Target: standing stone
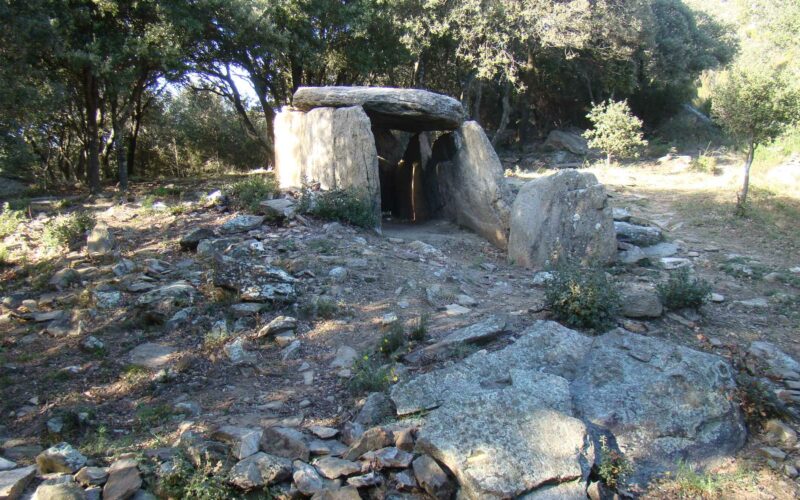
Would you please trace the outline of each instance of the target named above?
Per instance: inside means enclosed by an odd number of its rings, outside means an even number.
[[[90,256],[104,256],[110,254],[114,247],[114,236],[107,224],[99,221],[92,230],[87,239],[87,249]]]
[[[126,500],[133,496],[142,486],[142,479],[139,472],[137,462],[132,459],[123,459],[113,463],[109,469],[109,474],[108,479],[103,488],[103,500]]]
[[[430,197],[433,212],[439,212],[447,218],[476,232],[500,248],[506,248],[508,240],[511,194],[504,181],[502,164],[480,125],[472,120],[462,124],[459,129],[438,139],[433,146],[433,157],[450,161],[441,161],[425,173],[425,184],[434,191]]]
[[[464,116],[463,108],[458,100],[451,97],[423,90],[374,87],[301,87],[294,93],[293,106],[306,111],[313,109],[326,107],[337,108],[352,106],[362,106],[376,127],[417,132],[428,130],[449,130],[457,128],[463,122]]]
[[[281,188],[300,188],[307,183],[319,182],[322,189],[353,189],[361,191],[367,196],[378,219],[380,215],[380,187],[377,152],[369,118],[360,106],[339,108],[327,107],[312,109],[307,112],[284,109],[275,117],[275,157],[277,177]]]
[[[22,468],[0,472],[0,499],[17,500],[36,473],[36,466],[29,466]]]
[[[599,183],[593,174],[570,170],[563,170],[549,176],[530,181],[522,187],[512,207],[510,236],[508,252],[509,260],[517,265],[530,268],[542,268],[555,263],[554,259],[566,259],[595,263],[610,263],[616,256],[617,243],[614,236],[614,222],[605,187]]]

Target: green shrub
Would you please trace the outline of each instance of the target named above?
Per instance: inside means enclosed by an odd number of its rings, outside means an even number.
[[[301,305],[300,311],[305,317],[314,318],[332,319],[338,314],[339,306],[336,302],[323,298],[319,298]]]
[[[355,361],[352,368],[352,376],[348,384],[350,390],[353,394],[358,395],[365,394],[371,392],[381,392],[386,390],[389,386],[393,377],[392,369],[382,366],[382,359],[377,356],[365,355]]]
[[[48,248],[55,249],[63,247],[71,247],[83,238],[86,232],[92,229],[96,222],[94,216],[87,212],[79,211],[64,215],[60,215],[45,224],[42,239],[43,244]]]
[[[611,488],[615,488],[631,473],[633,469],[630,463],[622,454],[608,446],[606,436],[600,436],[600,459],[597,471],[598,475],[605,484]]]
[[[225,191],[230,198],[233,205],[238,208],[244,210],[249,210],[255,212],[259,211],[259,203],[280,191],[276,180],[274,174],[270,173],[264,175],[253,175],[228,187]]]
[[[545,297],[547,305],[556,318],[570,326],[606,331],[614,324],[614,317],[619,307],[619,296],[614,282],[608,278],[603,269],[599,268],[582,268],[573,264],[566,263],[559,266],[554,273],[554,278],[546,282]]]
[[[607,156],[607,162],[610,163],[612,157],[626,158],[633,157],[638,157],[642,148],[647,145],[647,141],[643,139],[642,128],[642,121],[637,117],[633,115],[626,101],[615,101],[609,100],[593,106],[587,117],[592,123],[593,128],[584,133],[590,147],[602,150]]]
[[[3,238],[15,232],[20,224],[26,219],[25,214],[22,210],[16,210],[12,209],[9,203],[5,202],[0,213],[0,238]]]
[[[690,164],[690,169],[699,172],[710,173],[718,176],[722,171],[717,165],[717,158],[706,154],[702,154],[692,160]]]
[[[667,282],[658,285],[657,289],[663,303],[668,309],[699,308],[708,300],[711,292],[711,287],[709,283],[704,280],[693,278],[686,267],[677,270],[672,274]]]
[[[775,418],[785,420],[790,420],[794,418],[791,411],[781,399],[768,387],[756,378],[744,373],[739,373],[736,377],[737,389],[735,395],[747,423],[755,427],[760,427],[763,422]]]
[[[134,427],[139,430],[144,430],[161,425],[168,421],[174,414],[171,406],[166,404],[148,405],[140,404],[136,409],[134,421]]]
[[[394,321],[388,328],[387,332],[383,336],[379,348],[382,355],[388,358],[392,356],[396,352],[406,343],[406,338],[403,326],[399,321]]]
[[[198,468],[194,468],[182,454],[178,454],[172,459],[173,468],[158,478],[157,489],[160,497],[169,498],[189,498],[201,500],[224,500],[240,497],[227,485],[219,465],[204,464]]]
[[[11,264],[10,255],[8,248],[4,245],[0,243],[0,267],[6,266]]]
[[[411,340],[419,342],[426,340],[428,329],[428,317],[426,314],[422,314],[417,320],[410,332],[410,336]]]
[[[349,223],[356,226],[367,228],[374,228],[379,222],[373,209],[372,203],[368,194],[362,191],[350,189],[319,192],[314,204],[308,210],[311,214],[324,219]]]

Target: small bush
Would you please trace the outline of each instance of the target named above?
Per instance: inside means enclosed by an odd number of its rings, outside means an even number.
[[[249,178],[238,182],[226,189],[226,193],[230,198],[233,205],[242,210],[249,210],[255,212],[259,211],[259,204],[266,199],[278,192],[279,188],[276,180],[274,174],[269,173],[262,176],[258,175],[249,176]]]
[[[717,165],[717,158],[706,154],[702,154],[692,160],[690,164],[690,169],[699,172],[710,173],[718,176],[722,171]]]
[[[756,378],[741,372],[736,378],[737,386],[736,396],[747,423],[757,428],[764,422],[773,418],[793,420],[792,413],[770,388],[765,385]]]
[[[657,286],[657,289],[663,303],[668,309],[699,308],[708,300],[711,292],[711,287],[709,283],[701,279],[696,279],[691,276],[687,268],[682,268],[677,270],[672,274],[667,282]]]
[[[554,278],[546,282],[545,289],[545,297],[547,305],[557,319],[571,326],[605,331],[613,325],[615,315],[619,307],[619,296],[615,285],[601,268],[583,268],[570,264],[562,264],[554,273]]]
[[[158,478],[157,489],[160,497],[171,498],[189,498],[201,500],[225,500],[239,497],[226,483],[220,464],[215,465],[205,464],[198,468],[194,468],[182,454],[177,454],[172,461],[173,465],[172,470]]]
[[[317,299],[306,303],[301,306],[300,311],[305,317],[313,318],[332,319],[338,314],[339,306],[336,302],[323,298],[319,298]]]
[[[0,268],[11,264],[10,253],[5,245],[0,244]]]
[[[352,375],[348,385],[351,392],[356,395],[365,394],[371,392],[382,392],[388,388],[394,376],[391,369],[382,366],[382,361],[380,357],[365,355],[354,362],[352,369]]]
[[[54,249],[65,247],[71,247],[81,241],[87,231],[91,230],[94,226],[96,221],[93,215],[87,212],[80,211],[65,215],[60,215],[45,224],[42,236],[42,242],[47,248]]]
[[[22,210],[16,210],[12,209],[9,203],[5,202],[0,213],[0,238],[3,238],[15,232],[20,224],[26,219],[25,214]]]
[[[647,146],[647,141],[643,139],[642,128],[642,121],[632,114],[626,101],[616,101],[608,100],[592,107],[587,117],[592,122],[593,128],[583,133],[590,147],[602,150],[607,156],[607,162],[610,163],[612,157],[626,158],[639,156],[641,149]]]
[[[410,339],[414,341],[420,342],[425,340],[427,336],[428,328],[428,316],[423,313],[417,320],[410,332]]]
[[[308,209],[311,214],[324,219],[349,223],[356,226],[367,228],[374,228],[379,222],[373,209],[371,201],[367,193],[358,190],[347,189],[343,190],[332,190],[319,193],[313,205]]]
[[[166,404],[159,404],[157,405],[139,405],[136,409],[134,421],[134,427],[139,430],[144,430],[164,424],[167,421],[173,416],[173,412],[172,407]]]
[[[396,321],[390,325],[389,324],[388,330],[382,337],[379,349],[382,355],[388,358],[392,356],[396,352],[405,345],[406,339],[405,333],[402,325],[400,321]]]
[[[597,471],[598,475],[606,485],[612,488],[616,488],[633,470],[631,465],[625,457],[620,453],[608,446],[606,436],[600,436],[600,460]]]

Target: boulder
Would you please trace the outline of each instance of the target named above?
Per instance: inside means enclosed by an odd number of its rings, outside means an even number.
[[[261,449],[269,453],[292,460],[301,460],[305,462],[309,461],[310,451],[303,433],[295,429],[284,427],[272,427],[265,430],[261,442]]]
[[[454,483],[434,459],[426,455],[421,455],[413,461],[413,470],[416,481],[429,495],[438,500],[449,500],[455,491],[456,487]]]
[[[262,452],[258,452],[238,462],[231,470],[229,475],[231,483],[239,488],[246,490],[267,486],[290,478],[292,474],[292,462],[288,459],[272,455]]]
[[[589,150],[587,140],[579,134],[567,131],[559,130],[552,130],[548,135],[543,145],[546,149],[555,150],[561,150],[568,151],[574,154],[584,156],[588,154]]]
[[[530,181],[523,186],[512,205],[508,254],[510,260],[517,265],[532,268],[542,268],[554,263],[553,258],[565,258],[585,262],[608,263],[616,257],[617,244],[614,237],[614,222],[605,187],[599,183],[593,174],[570,170],[563,170],[549,176]]]
[[[655,318],[660,316],[663,312],[663,307],[658,292],[651,287],[640,285],[632,285],[624,288],[621,292],[621,312],[623,316],[630,318]]]
[[[505,248],[508,243],[509,220],[512,195],[505,183],[502,164],[485,133],[477,122],[469,121],[464,123],[455,131],[438,138],[433,146],[433,157],[441,161],[431,161],[425,174],[424,186],[430,191],[428,198],[431,211],[474,231],[500,248]]]
[[[655,245],[663,239],[662,231],[657,228],[648,226],[644,226],[616,220],[613,224],[617,239],[620,241],[643,247]]]
[[[447,354],[454,348],[467,345],[484,343],[492,340],[505,331],[506,323],[504,319],[497,316],[491,316],[480,322],[456,330],[449,334],[439,341],[433,344],[408,354],[403,358],[410,363],[417,363],[427,360],[436,359],[443,355]]]
[[[353,189],[362,191],[368,198],[379,221],[380,211],[380,187],[377,152],[369,118],[361,107],[318,107],[307,112],[292,110],[284,108],[275,118],[275,165],[277,177],[281,188],[302,188],[305,184],[318,182],[323,190],[340,189]]]
[[[108,255],[113,251],[115,242],[113,234],[106,223],[98,222],[90,233],[87,239],[87,250],[90,256],[103,256]]]
[[[4,499],[15,500],[21,496],[23,491],[36,474],[36,466],[29,466],[16,469],[4,471],[0,471],[0,498]]]
[[[357,423],[367,427],[377,425],[383,421],[394,416],[394,407],[392,401],[382,392],[372,392],[367,397],[363,406],[354,420]]]
[[[263,432],[261,429],[251,429],[227,425],[222,427],[212,434],[211,438],[231,445],[231,452],[234,457],[240,460],[248,457],[259,451],[260,442]]]
[[[350,476],[358,473],[361,471],[361,467],[358,463],[351,461],[329,456],[326,456],[316,461],[314,465],[321,475],[329,479],[336,479],[343,476]]]
[[[678,459],[701,462],[716,456],[733,453],[742,445],[746,434],[738,408],[728,397],[734,388],[731,367],[720,357],[619,330],[591,338],[549,321],[540,321],[521,333],[517,342],[495,352],[480,351],[451,366],[421,375],[393,387],[391,394],[399,416],[430,409],[419,430],[416,451],[432,456],[455,474],[468,498],[504,498],[529,493],[543,494],[560,483],[577,482],[584,490],[590,467],[597,457],[592,443],[600,436],[590,435],[600,428],[611,433],[625,456],[635,464],[632,481],[646,481],[676,466]]]
[[[175,305],[187,305],[193,302],[196,292],[195,288],[188,282],[181,280],[157,288],[143,294],[137,299],[136,304],[140,306],[148,305],[159,302],[167,301]]]
[[[49,448],[41,453],[36,458],[36,462],[40,473],[43,474],[54,472],[75,473],[85,465],[87,458],[76,449],[67,443],[63,442]]]
[[[262,211],[269,219],[274,220],[291,219],[296,215],[297,211],[296,203],[293,199],[285,198],[280,198],[278,199],[266,200],[261,202],[260,205]]]
[[[253,215],[239,215],[225,222],[220,228],[220,232],[224,234],[233,234],[245,232],[260,227],[263,223],[265,219],[263,216]]]
[[[142,486],[142,479],[138,469],[137,462],[132,459],[123,459],[115,462],[110,466],[109,471],[108,479],[103,488],[103,500],[126,500],[132,497]]]
[[[362,106],[375,127],[416,132],[428,130],[451,130],[457,128],[464,121],[464,113],[460,102],[451,97],[419,89],[406,89],[375,87],[301,87],[295,92],[292,103],[296,108],[307,111],[317,108],[339,108],[353,106]]]
[[[239,292],[241,300],[252,302],[292,302],[297,298],[293,283],[297,280],[281,269],[237,259],[223,255],[214,255],[213,280],[214,285]]]
[[[181,249],[191,251],[196,251],[200,241],[216,237],[214,233],[211,229],[202,227],[193,229],[182,237],[179,242]]]
[[[33,497],[37,500],[87,500],[83,489],[75,483],[68,483],[46,484],[44,483],[37,487]]]

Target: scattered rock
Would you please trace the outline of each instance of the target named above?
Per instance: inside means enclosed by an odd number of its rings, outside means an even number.
[[[140,306],[149,305],[158,302],[168,301],[173,304],[181,306],[189,305],[193,302],[196,291],[194,287],[189,283],[185,281],[177,281],[155,289],[145,293],[138,298],[136,302]]]
[[[350,346],[342,346],[338,347],[333,360],[330,365],[331,368],[350,368],[355,360],[358,358],[358,352]]]
[[[357,488],[350,486],[338,488],[333,487],[319,492],[313,495],[311,500],[362,500]]]
[[[73,483],[64,483],[60,484],[41,484],[36,490],[33,497],[37,500],[84,500],[86,499],[84,491],[81,487]]]
[[[299,430],[283,427],[272,427],[265,430],[261,442],[261,449],[274,455],[292,460],[296,459],[308,462],[310,454],[310,450],[303,434]]]
[[[67,443],[62,442],[44,451],[37,456],[36,461],[40,473],[44,474],[54,472],[75,473],[85,465],[87,459],[77,450]]]
[[[261,210],[269,219],[274,220],[293,219],[297,212],[296,204],[293,199],[285,198],[281,198],[279,199],[265,200],[260,203]]]
[[[231,426],[223,426],[211,435],[212,439],[218,440],[231,445],[231,452],[234,457],[241,460],[250,456],[259,451],[260,442],[264,431],[260,429],[253,429]]]
[[[620,221],[615,221],[613,224],[617,239],[621,241],[641,247],[645,247],[657,244],[661,241],[663,237],[661,232],[658,228],[647,226],[643,226]]]
[[[246,490],[268,486],[287,479],[291,477],[293,472],[292,463],[289,459],[262,452],[258,452],[238,462],[231,470],[229,476],[231,484],[239,488]]]
[[[659,263],[662,268],[666,270],[673,270],[681,268],[687,268],[692,266],[692,263],[690,259],[673,257],[665,257],[659,259]]]
[[[764,457],[780,461],[784,460],[787,456],[785,452],[784,452],[778,448],[766,446],[759,448],[759,451]]]
[[[136,264],[132,261],[128,259],[123,258],[112,267],[112,271],[117,277],[121,277],[131,273],[136,270]]]
[[[241,364],[255,363],[255,355],[245,349],[245,339],[240,337],[224,345],[223,349],[230,362],[236,365]]]
[[[87,250],[90,256],[97,257],[108,255],[114,250],[114,236],[106,223],[102,222],[98,222],[91,231],[87,239]]]
[[[470,313],[470,309],[469,309],[458,304],[450,304],[444,307],[444,311],[446,315],[451,316],[458,316]]]
[[[234,315],[238,318],[243,318],[255,316],[259,314],[264,308],[264,304],[253,302],[246,302],[244,303],[234,304],[231,308]]]
[[[580,156],[588,155],[589,151],[587,140],[579,134],[563,130],[552,130],[548,135],[543,145],[544,148],[552,150],[564,150]]]
[[[788,424],[776,419],[771,419],[764,424],[764,429],[767,440],[771,443],[781,445],[789,448],[793,448],[797,444],[798,440],[796,432]]]
[[[368,395],[365,402],[354,421],[359,424],[369,427],[380,424],[384,420],[394,416],[394,406],[391,400],[385,393],[379,392],[373,392]]]
[[[663,307],[658,292],[652,288],[639,285],[627,286],[621,293],[621,311],[624,316],[630,318],[655,318],[660,316],[663,312]]]
[[[315,461],[314,465],[322,476],[329,479],[336,479],[343,476],[350,476],[361,472],[361,467],[358,463],[330,456],[327,456]]]
[[[179,242],[181,249],[191,251],[196,251],[200,241],[214,238],[215,236],[214,232],[210,229],[206,228],[195,228],[184,235]]]
[[[265,219],[263,216],[251,215],[239,215],[229,220],[220,226],[220,232],[223,234],[233,234],[245,232],[255,229],[261,226]]]
[[[174,347],[153,343],[146,343],[138,346],[129,352],[128,357],[131,364],[144,367],[154,371],[169,367],[173,360],[173,355],[178,351]]]
[[[295,330],[297,326],[297,321],[295,318],[288,316],[278,316],[271,321],[259,330],[256,336],[260,338],[272,336],[283,332]]]
[[[94,291],[93,294],[96,306],[99,309],[113,309],[119,307],[122,301],[122,294],[118,291]]]
[[[711,293],[710,298],[711,302],[717,303],[721,303],[725,301],[725,297],[723,295],[716,293]]]
[[[215,255],[215,262],[213,276],[214,285],[239,292],[242,300],[252,302],[293,302],[296,297],[295,289],[293,284],[296,280],[282,269],[261,265],[256,265],[249,261],[239,260],[223,255]]]
[[[641,249],[647,257],[654,260],[667,257],[671,257],[678,253],[679,249],[677,244],[669,242],[662,242],[654,245],[648,246]]]
[[[413,470],[416,481],[428,494],[437,499],[442,500],[450,499],[453,495],[456,488],[455,484],[448,476],[435,460],[426,455],[421,455],[413,461]]]
[[[347,460],[356,460],[366,453],[393,445],[393,434],[389,431],[381,427],[375,427],[366,431],[351,444],[347,452],[342,457]]]
[[[16,467],[16,463],[12,461],[6,459],[2,457],[0,457],[0,472],[14,469]]]
[[[346,278],[348,273],[346,268],[342,267],[334,267],[329,271],[328,275],[332,280],[334,282],[338,283],[343,282]]]
[[[49,284],[58,290],[62,290],[68,288],[71,284],[80,282],[80,274],[72,268],[65,268],[56,272],[50,279]]]
[[[407,452],[394,447],[386,447],[381,449],[369,452],[362,455],[361,459],[371,464],[371,466],[379,470],[386,468],[406,468],[410,466],[413,459],[413,454]]]
[[[346,480],[347,484],[354,487],[359,488],[364,488],[378,486],[383,483],[383,476],[375,472],[371,472],[366,474],[358,476],[351,477]]]
[[[457,330],[449,334],[436,343],[408,354],[403,358],[410,363],[418,363],[427,359],[436,359],[448,353],[457,346],[489,342],[505,331],[506,325],[506,321],[502,318],[498,316],[490,316],[485,320]]]
[[[293,463],[294,472],[292,477],[295,485],[300,493],[309,496],[313,495],[326,489],[330,488],[330,484],[322,478],[314,467],[296,459]]]
[[[309,431],[316,436],[321,439],[329,439],[334,437],[338,434],[338,430],[334,428],[316,425],[308,428]]]
[[[765,308],[769,306],[769,303],[767,299],[762,297],[757,297],[757,298],[735,301],[738,303],[745,306],[753,308]]]
[[[514,201],[511,212],[511,226],[508,253],[509,260],[517,265],[529,268],[542,268],[552,264],[552,256],[602,263],[611,262],[616,255],[616,242],[614,235],[612,211],[607,202],[606,188],[598,182],[594,175],[573,170],[563,170],[549,176],[530,181],[524,185]]]
[[[0,499],[5,499],[14,500],[20,497],[22,493],[36,473],[36,466],[29,466],[11,470],[0,471]]]
[[[300,340],[294,340],[286,347],[282,350],[281,355],[281,360],[285,361],[293,359],[297,359],[300,355],[300,350],[302,345]]]
[[[131,459],[123,459],[115,462],[110,466],[108,473],[108,479],[103,488],[103,500],[126,500],[133,496],[142,486],[142,479],[136,461]]]

